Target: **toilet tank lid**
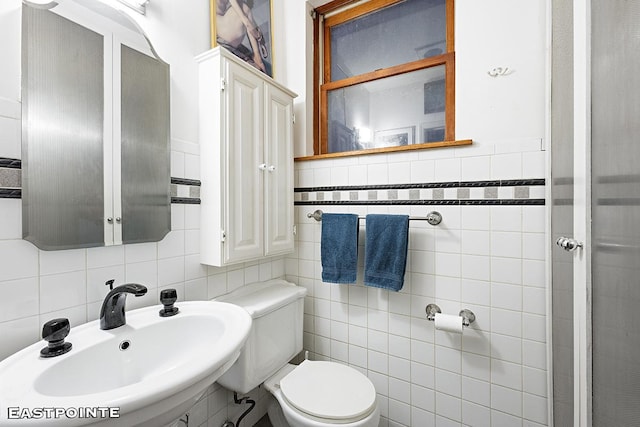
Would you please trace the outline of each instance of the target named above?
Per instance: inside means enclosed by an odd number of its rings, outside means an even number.
[[[276,279],[264,282],[259,282],[246,285],[238,289],[214,299],[216,301],[231,303],[242,307],[255,319],[265,315],[277,309],[305,296],[307,292],[306,288],[294,284],[281,279]]]

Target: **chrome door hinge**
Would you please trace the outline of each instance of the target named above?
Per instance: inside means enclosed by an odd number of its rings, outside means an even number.
[[[222,231],[221,236],[221,242],[223,242],[223,244],[226,240],[226,233],[223,229]]]
[[[297,235],[297,225],[294,225],[293,228],[293,234],[294,236]]]
[[[225,79],[221,79],[221,91],[224,91],[226,88],[226,81]]]
[[[294,125],[296,122],[296,117],[295,113],[293,114],[292,115],[292,121]]]

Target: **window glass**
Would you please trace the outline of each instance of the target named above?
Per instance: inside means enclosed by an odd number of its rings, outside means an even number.
[[[327,152],[330,153],[388,147],[412,145],[445,140],[445,66],[441,65],[408,73],[333,90],[327,92],[328,114],[328,125]]]
[[[331,55],[331,81],[334,81],[388,67],[442,54],[446,52],[446,0],[407,0],[399,3],[332,27],[330,31]]]

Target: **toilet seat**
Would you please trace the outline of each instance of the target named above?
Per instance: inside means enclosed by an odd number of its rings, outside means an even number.
[[[353,368],[335,362],[315,361],[305,360],[298,366],[280,380],[280,389],[284,398],[296,409],[314,417],[342,422],[359,419],[368,416],[376,407],[376,394],[374,386],[366,376]]]

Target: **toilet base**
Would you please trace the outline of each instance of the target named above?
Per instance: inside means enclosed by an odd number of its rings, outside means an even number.
[[[272,397],[267,409],[267,413],[270,421],[273,427],[290,427],[290,426],[285,417],[281,407],[276,399]]]
[[[272,423],[276,427],[378,427],[380,416],[379,408],[376,404],[374,411],[364,418],[356,421],[342,423],[314,417],[308,414],[304,414],[288,404],[281,391],[279,385],[279,381],[290,372],[296,368],[297,365],[287,364],[263,383],[265,387],[271,394],[274,398],[268,409],[269,418],[274,417]],[[277,408],[270,408],[275,404]]]

